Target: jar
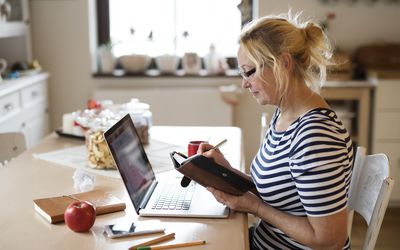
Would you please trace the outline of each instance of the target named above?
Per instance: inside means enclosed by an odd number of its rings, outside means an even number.
[[[150,105],[146,103],[139,102],[139,100],[137,99],[132,99],[132,100],[124,105],[122,113],[128,113],[130,114],[140,139],[143,144],[148,144],[149,142],[149,129],[152,125],[152,114],[150,110]]]
[[[98,169],[116,169],[113,159],[105,140],[103,134],[106,129],[105,127],[99,127],[97,128],[93,128],[89,129],[86,133],[86,142],[88,157],[88,164],[91,168]]]

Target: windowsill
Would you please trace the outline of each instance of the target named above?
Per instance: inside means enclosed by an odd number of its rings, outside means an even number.
[[[208,74],[206,70],[202,70],[197,74],[185,74],[184,70],[178,70],[173,74],[163,74],[158,70],[152,69],[147,71],[143,73],[127,73],[122,70],[116,70],[112,73],[93,73],[92,76],[96,78],[225,78],[230,77],[234,78],[239,77],[237,70],[227,70],[222,74]]]
[[[96,88],[119,88],[142,87],[216,87],[234,84],[240,86],[242,79],[235,69],[225,71],[225,74],[213,75],[209,75],[206,70],[202,70],[199,74],[195,75],[192,74],[188,75],[183,70],[179,70],[174,74],[162,74],[157,70],[147,70],[145,73],[139,74],[126,73],[122,70],[116,70],[112,73],[108,74],[102,73],[93,73],[92,76],[96,82]],[[327,80],[322,88],[372,88],[376,85],[372,82],[367,80]]]

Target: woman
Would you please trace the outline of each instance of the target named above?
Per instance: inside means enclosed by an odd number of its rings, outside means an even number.
[[[335,113],[318,93],[317,75],[324,81],[325,66],[329,64],[330,47],[326,36],[319,26],[310,21],[302,23],[298,22],[298,15],[292,18],[289,13],[288,17],[280,16],[276,17],[268,16],[254,21],[244,28],[240,37],[240,46],[237,57],[243,79],[242,87],[248,89],[260,105],[275,105],[277,108],[273,116],[263,144],[251,164],[251,175],[261,198],[249,192],[241,196],[233,196],[212,188],[208,188],[218,201],[237,211],[241,211],[253,214],[262,220],[256,225],[251,245],[255,249],[350,249],[347,233],[347,201],[353,161],[353,149],[350,137]],[[224,166],[231,167],[219,150],[211,150],[211,144],[201,144],[199,152]]]

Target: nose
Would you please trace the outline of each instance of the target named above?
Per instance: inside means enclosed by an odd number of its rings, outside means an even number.
[[[241,87],[244,88],[249,88],[250,86],[250,84],[248,80],[244,79],[242,79],[242,82]]]

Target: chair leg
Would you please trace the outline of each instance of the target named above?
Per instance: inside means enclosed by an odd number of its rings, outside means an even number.
[[[352,225],[353,224],[354,210],[352,210],[348,212],[348,216],[347,220],[348,224],[347,228],[348,230],[348,235],[349,239],[351,239]]]

